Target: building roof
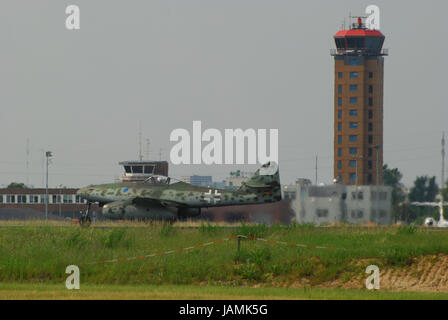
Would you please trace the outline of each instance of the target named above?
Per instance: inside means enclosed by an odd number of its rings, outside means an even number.
[[[348,30],[341,30],[337,32],[334,36],[334,37],[338,37],[357,36],[368,36],[385,37],[381,32],[377,30],[361,29],[352,29]]]
[[[0,195],[10,195],[8,194],[15,195],[19,195],[38,194],[45,194],[47,189],[43,188],[39,188],[19,189],[13,189],[3,188],[1,189],[0,190]],[[76,194],[77,188],[49,188],[48,190],[49,194],[63,194],[61,195],[68,194]]]

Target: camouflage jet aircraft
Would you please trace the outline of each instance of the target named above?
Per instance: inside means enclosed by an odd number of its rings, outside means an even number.
[[[225,190],[208,187],[195,186],[190,184],[172,179],[168,177],[155,175],[142,182],[131,182],[88,186],[79,190],[77,194],[87,200],[87,209],[80,219],[81,226],[90,224],[89,210],[92,203],[98,203],[105,217],[111,219],[148,219],[173,221],[179,218],[195,217],[201,214],[201,208],[220,206],[245,205],[275,202],[281,200],[281,190],[278,167],[277,163],[271,161],[260,167],[250,179],[235,191]]]

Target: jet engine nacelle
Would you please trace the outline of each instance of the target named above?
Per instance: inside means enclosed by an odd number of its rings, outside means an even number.
[[[105,217],[111,219],[142,219],[165,220],[176,220],[176,215],[174,211],[162,206],[146,205],[145,206],[133,203],[127,200],[124,201],[117,201],[105,204],[102,209],[102,212]]]
[[[177,215],[181,218],[195,217],[200,215],[201,213],[201,209],[199,208],[190,208],[184,207],[186,208],[178,208]]]

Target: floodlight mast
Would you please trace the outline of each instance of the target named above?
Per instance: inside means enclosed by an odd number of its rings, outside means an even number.
[[[48,220],[48,205],[49,201],[48,192],[48,173],[49,161],[52,156],[53,156],[51,151],[47,151],[45,152],[46,160],[46,188],[45,207],[45,219]]]

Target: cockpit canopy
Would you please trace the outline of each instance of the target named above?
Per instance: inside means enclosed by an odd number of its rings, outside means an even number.
[[[169,177],[161,175],[152,175],[144,181],[145,184],[160,185],[168,185],[176,183],[181,181],[174,178]]]

